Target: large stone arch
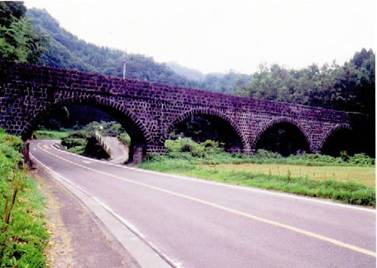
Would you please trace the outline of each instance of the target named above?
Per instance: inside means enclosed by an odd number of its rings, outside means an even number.
[[[257,131],[256,135],[255,136],[250,142],[251,148],[255,150],[257,149],[257,145],[258,143],[261,139],[264,134],[270,129],[280,124],[287,124],[293,127],[299,131],[299,133],[303,135],[305,142],[309,151],[311,148],[311,144],[310,139],[307,134],[306,132],[297,121],[291,118],[285,117],[279,117],[271,120],[265,124],[260,127]]]
[[[71,96],[60,99],[60,98],[55,99],[54,102],[44,105],[42,109],[37,111],[31,115],[28,121],[21,132],[21,136],[24,140],[30,138],[35,127],[45,119],[48,118],[51,113],[64,106],[75,104],[78,105],[88,105],[99,109],[109,113],[123,125],[125,126],[128,133],[131,137],[130,160],[136,162],[140,162],[146,153],[147,145],[152,143],[152,136],[142,122],[137,117],[137,116],[128,109],[123,106],[121,101],[115,102],[108,98],[97,95],[81,95],[79,96]]]
[[[164,139],[168,138],[169,134],[178,124],[183,122],[190,118],[191,117],[197,115],[208,116],[217,118],[223,121],[229,125],[237,136],[240,142],[242,147],[241,150],[244,152],[248,151],[248,147],[247,140],[243,134],[240,128],[225,114],[217,110],[211,109],[199,108],[195,108],[197,109],[192,109],[181,114],[176,117],[173,121],[167,128],[166,130]]]
[[[332,137],[341,131],[347,131],[351,132],[353,130],[351,126],[349,124],[345,123],[339,123],[341,124],[336,124],[335,126],[328,130],[324,137],[321,141],[319,146],[321,154],[326,152],[324,151],[327,143],[329,142]]]

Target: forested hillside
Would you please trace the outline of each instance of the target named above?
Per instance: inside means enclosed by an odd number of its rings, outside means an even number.
[[[44,35],[48,41],[47,49],[40,59],[39,64],[63,68],[68,68],[114,76],[122,76],[123,61],[126,57],[127,65],[127,77],[133,79],[142,80],[180,86],[206,89],[208,90],[233,94],[236,87],[245,85],[251,76],[232,72],[227,74],[211,74],[205,75],[197,71],[175,64],[166,64],[154,62],[153,58],[131,53],[127,54],[120,50],[97,46],[86,42],[82,40],[60,27],[59,23],[44,10],[34,9],[27,10],[27,16],[31,21],[36,31]]]
[[[261,65],[258,71],[252,75],[253,79],[246,86],[239,90],[238,94],[261,99],[298,103],[308,105],[325,107],[340,110],[359,112],[370,115],[374,115],[375,99],[375,53],[371,50],[362,49],[360,52],[356,52],[351,59],[342,65],[334,63],[330,65],[326,64],[322,66],[318,66],[314,64],[306,68],[297,70],[289,69],[276,65],[269,66]]]
[[[175,73],[164,64],[157,63],[151,58],[136,54],[125,54],[120,50],[97,46],[86,42],[82,40],[60,27],[58,22],[45,11],[37,9],[31,9],[27,11],[27,16],[31,21],[36,31],[44,34],[48,40],[48,45],[46,51],[39,60],[39,64],[63,68],[76,69],[82,71],[94,72],[107,75],[118,76],[122,76],[123,61],[126,56],[127,64],[127,78],[157,82],[173,85],[177,85],[189,87],[197,86],[195,83]]]
[[[178,74],[182,75],[188,79],[193,80],[197,82],[199,88],[205,89],[218,92],[229,94],[236,94],[237,90],[248,85],[252,75],[248,75],[231,71],[227,73],[214,73],[204,74],[199,71],[182,66],[176,63],[168,63],[167,65],[174,71]]]

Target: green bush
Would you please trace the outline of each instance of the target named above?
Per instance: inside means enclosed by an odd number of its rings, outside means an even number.
[[[340,157],[333,157],[328,155],[314,154],[306,154],[291,155],[287,157],[283,157],[278,153],[260,149],[254,154],[250,155],[246,155],[238,153],[234,154],[225,152],[222,147],[218,142],[210,140],[200,143],[195,142],[190,138],[179,138],[175,140],[165,140],[165,147],[167,150],[167,157],[177,159],[188,159],[200,161],[206,164],[216,164],[227,163],[238,164],[245,163],[268,164],[268,163],[300,165],[317,166],[370,166],[375,164],[375,159],[363,154],[356,154],[353,156],[349,156],[346,161],[345,159]]]
[[[206,153],[209,154],[218,154],[223,152],[222,145],[223,147],[223,145],[216,141],[211,140],[207,140],[200,144],[204,147]]]
[[[165,140],[165,148],[166,146],[168,156],[172,158],[182,158],[186,159],[191,157],[198,158],[204,158],[218,154],[222,153],[223,151],[220,146],[218,142],[209,140],[207,140],[202,143],[198,143],[194,141],[190,138],[179,138],[175,140]]]
[[[122,133],[118,135],[118,139],[124,144],[126,145],[130,145],[131,143],[131,139],[129,135],[125,132]]]
[[[274,159],[283,157],[278,153],[274,152],[273,152],[266,150],[262,149],[258,149],[255,154],[254,157],[257,158],[270,158]]]
[[[350,157],[349,156],[348,163],[355,165],[362,166],[367,166],[374,165],[375,163],[375,159],[372,158],[366,155],[367,154],[359,153],[361,154],[356,154]]]

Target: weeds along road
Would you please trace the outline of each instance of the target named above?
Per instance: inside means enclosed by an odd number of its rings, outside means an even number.
[[[78,156],[55,148],[50,141],[34,141],[31,147],[31,152],[38,165],[52,170],[77,188],[87,193],[105,207],[112,211],[116,218],[138,233],[138,237],[173,266],[190,267],[376,267],[375,230],[375,210],[344,205],[290,195],[226,185],[135,169]]]

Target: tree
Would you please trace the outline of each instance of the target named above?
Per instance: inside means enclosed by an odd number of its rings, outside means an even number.
[[[0,57],[6,60],[12,61],[23,62],[36,63],[43,52],[46,42],[45,38],[34,31],[30,22],[24,17],[26,10],[22,2],[0,2]]]

